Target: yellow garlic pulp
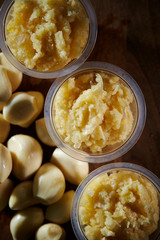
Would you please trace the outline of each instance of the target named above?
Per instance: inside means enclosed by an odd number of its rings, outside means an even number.
[[[76,78],[70,78],[61,86],[56,95],[54,103],[53,115],[58,134],[62,137],[65,142],[77,149],[89,149],[92,153],[101,152],[104,147],[125,141],[132,129],[133,121],[133,116],[130,105],[133,101],[133,95],[130,89],[122,84],[117,76],[110,76],[106,74],[94,74],[83,74]]]
[[[89,31],[89,20],[82,6],[78,0],[32,0],[28,1],[22,0],[16,0],[12,7],[6,25],[6,40],[8,45],[14,56],[28,68],[30,69],[34,69],[45,72],[46,71],[54,71],[62,68],[72,60],[80,56],[87,42]]]

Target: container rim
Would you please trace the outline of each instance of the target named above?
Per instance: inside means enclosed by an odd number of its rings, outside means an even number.
[[[62,69],[56,71],[44,72],[39,71],[27,68],[19,61],[16,58],[11,52],[5,41],[5,22],[9,11],[14,2],[14,0],[5,0],[1,8],[0,9],[0,46],[2,51],[6,57],[11,63],[12,65],[21,71],[25,74],[32,77],[38,78],[49,79],[53,79],[62,76],[64,76],[74,71],[79,67],[86,61],[93,49],[95,45],[97,37],[97,33],[98,29],[97,24],[97,20],[96,16],[95,11],[90,1],[91,0],[79,0],[82,5],[84,8],[89,19],[90,27],[88,39],[85,47],[84,48],[80,57],[71,61],[71,62]]]

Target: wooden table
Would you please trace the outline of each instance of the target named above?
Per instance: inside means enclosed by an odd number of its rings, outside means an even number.
[[[98,38],[94,49],[88,60],[105,61],[118,66],[127,71],[137,82],[142,90],[146,101],[147,109],[147,118],[145,127],[141,137],[135,146],[121,158],[115,161],[132,162],[143,166],[151,171],[160,178],[160,29],[160,0],[154,0],[151,1],[147,0],[113,0],[91,0],[96,12],[98,20]],[[23,81],[18,91],[37,90],[43,92],[44,96],[46,95],[52,81],[50,80],[44,80],[34,79],[24,76]],[[10,240],[12,238],[9,232],[9,221],[14,212],[7,209],[0,213],[0,240]],[[29,129],[23,129],[12,126],[12,135],[20,132],[25,134],[32,133],[36,137],[33,123]],[[76,239],[69,223],[63,226],[67,232],[67,240]],[[53,149],[42,145],[44,149],[44,158],[48,160],[52,153]],[[90,165],[91,170],[98,167],[100,165]],[[4,0],[0,0],[1,5]]]

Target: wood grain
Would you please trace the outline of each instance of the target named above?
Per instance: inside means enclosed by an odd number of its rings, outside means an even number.
[[[88,60],[97,61],[105,61],[116,65],[127,71],[137,82],[141,88],[145,98],[147,107],[147,118],[144,130],[137,144],[127,153],[121,158],[116,161],[132,162],[144,166],[155,174],[160,178],[160,13],[160,0],[120,0],[91,0],[92,3],[95,9],[98,21],[98,38],[94,49]],[[42,91],[45,97],[52,82],[51,80],[45,80],[33,79],[25,75],[23,82],[18,90],[20,91],[35,90]],[[12,238],[9,232],[9,221],[14,212],[7,209],[0,214],[0,240],[11,240]],[[34,125],[32,125],[28,130],[12,126],[12,134],[15,134],[19,132],[26,134],[31,134],[36,137]],[[67,239],[73,240],[76,239],[69,223],[63,226],[67,232]],[[53,149],[43,146],[44,150],[44,161],[47,161],[51,156]],[[96,169],[99,165],[94,164],[90,165],[90,170]],[[68,189],[72,187],[67,184]],[[4,0],[0,0],[1,5]]]
[[[116,1],[102,0],[100,4],[99,1],[91,0],[95,8],[98,19],[99,30],[97,42],[95,48],[90,56],[89,60],[105,61],[119,66],[128,72],[138,83],[144,95],[147,107],[147,118],[144,130],[137,144],[126,154],[122,157],[122,161],[137,163],[147,168],[160,177],[160,103],[160,32],[160,17],[159,13],[160,7],[160,2],[155,0],[151,1],[143,0],[128,1],[124,0],[120,1]]]

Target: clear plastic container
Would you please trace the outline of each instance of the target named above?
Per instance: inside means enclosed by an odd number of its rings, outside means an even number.
[[[86,226],[81,226],[81,220],[80,222],[81,217],[80,214],[83,213],[79,211],[82,197],[85,192],[85,191],[90,184],[91,182],[96,180],[103,175],[106,174],[109,176],[110,174],[119,172],[123,170],[128,172],[132,175],[133,173],[137,175],[138,175],[138,179],[142,179],[148,182],[150,187],[154,191],[156,197],[157,194],[158,204],[159,209],[160,207],[160,179],[153,174],[153,173],[146,169],[138,165],[130,163],[111,163],[113,164],[108,164],[96,169],[87,176],[81,183],[78,187],[76,191],[72,202],[71,215],[71,221],[74,232],[78,240],[87,240],[87,239],[84,232],[84,228],[82,228]],[[152,240],[160,240],[160,219],[158,223],[158,228],[150,235],[149,239]]]
[[[145,101],[142,93],[139,87],[132,77],[127,73],[123,70],[116,66],[107,63],[101,62],[87,62],[76,71],[71,74],[61,78],[58,78],[52,85],[50,89],[46,98],[44,111],[47,128],[50,135],[53,140],[57,146],[67,154],[74,158],[78,160],[96,163],[104,162],[108,162],[117,158],[124,154],[132,148],[139,138],[143,130],[145,122],[146,116],[146,110]],[[133,116],[133,122],[132,129],[126,140],[117,144],[111,145],[106,147],[102,149],[102,152],[92,153],[88,151],[84,150],[78,150],[66,143],[64,141],[59,135],[56,129],[53,112],[54,106],[54,100],[59,89],[70,77],[78,76],[85,73],[89,73],[96,72],[96,73],[101,72],[111,74],[120,78],[121,83],[129,88],[133,94],[133,101],[130,106]]]
[[[64,76],[72,72],[82,65],[86,60],[89,56],[93,49],[96,41],[97,35],[97,22],[95,12],[90,1],[91,0],[79,0],[82,5],[84,8],[89,19],[89,33],[87,42],[85,47],[84,48],[80,57],[76,59],[74,59],[63,68],[59,70],[55,71],[52,71],[44,72],[28,68],[19,61],[16,58],[12,53],[6,43],[5,28],[7,17],[14,2],[14,0],[5,0],[0,10],[0,46],[2,51],[7,58],[14,66],[25,74],[34,77],[39,78],[50,79],[59,77]]]

